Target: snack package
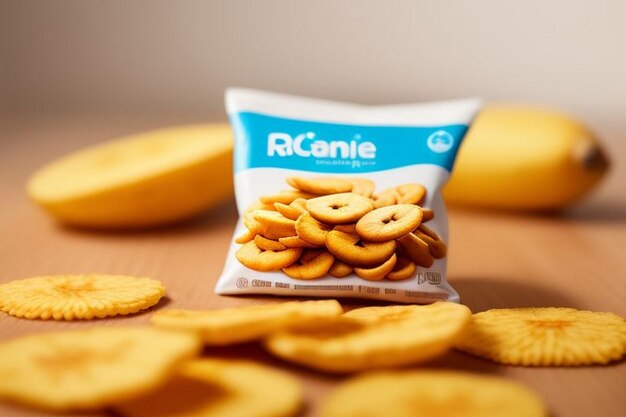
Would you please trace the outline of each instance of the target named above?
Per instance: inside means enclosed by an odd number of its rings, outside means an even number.
[[[240,216],[216,291],[220,294],[271,294],[287,296],[348,297],[378,299],[410,303],[429,303],[440,300],[459,301],[458,295],[446,280],[448,230],[445,206],[439,191],[448,178],[461,142],[480,107],[480,100],[474,99],[418,104],[382,106],[363,106],[243,89],[229,89],[226,94],[226,105],[235,134],[234,176],[237,205]]]

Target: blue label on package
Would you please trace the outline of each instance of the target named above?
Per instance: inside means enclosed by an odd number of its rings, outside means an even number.
[[[267,167],[331,173],[358,173],[379,171],[419,164],[430,164],[439,166],[450,171],[454,162],[457,151],[469,126],[460,124],[422,127],[410,126],[381,126],[328,123],[275,117],[251,112],[240,112],[230,115],[235,134],[235,171],[239,172],[246,169]]]

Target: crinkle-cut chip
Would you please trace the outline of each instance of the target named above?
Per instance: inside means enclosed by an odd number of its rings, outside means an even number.
[[[165,381],[181,361],[197,354],[201,346],[200,340],[194,334],[144,327],[99,327],[77,330],[36,334],[0,343],[0,397],[31,406],[54,411],[85,410],[98,409],[118,401],[142,394],[155,388]]]
[[[343,310],[340,304],[335,300],[315,300],[317,301],[290,302],[214,310],[180,310],[168,309],[157,312],[151,319],[151,323],[158,326],[167,328],[185,330],[199,333],[207,345],[226,345],[250,341],[262,338],[272,333],[293,327],[304,328],[317,325],[320,321],[341,315]]]
[[[405,306],[371,307],[353,310],[326,324],[322,327],[307,329],[295,329],[271,335],[264,343],[271,353],[286,360],[308,367],[330,372],[341,373],[405,365],[422,362],[440,355],[449,350],[457,341],[471,319],[471,312],[466,306],[445,302],[439,302],[426,306]]]
[[[302,390],[298,382],[290,374],[253,362],[218,359],[199,359],[184,363],[170,381],[159,389],[146,395],[118,405],[114,410],[120,415],[126,417],[167,417],[171,416],[186,417],[290,417],[296,415],[302,408]]]
[[[101,318],[108,316],[131,314],[155,305],[165,294],[165,288],[159,281],[149,278],[118,275],[63,275],[35,277],[12,281],[0,286],[0,310],[13,316],[30,319],[44,319],[67,320]]]
[[[356,377],[341,385],[332,393],[322,407],[321,417],[378,417],[382,416],[405,417],[458,417],[547,417],[548,413],[540,398],[534,393],[518,383],[498,377],[450,371],[379,371]]]
[[[575,366],[595,364],[605,364],[613,360],[618,360],[623,356],[626,345],[626,324],[623,318],[611,313],[583,311],[569,308],[551,308],[540,308],[494,309],[474,314],[466,335],[458,342],[457,348],[468,353],[500,363],[527,366]]]

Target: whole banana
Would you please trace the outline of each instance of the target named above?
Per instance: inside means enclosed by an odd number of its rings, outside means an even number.
[[[541,108],[510,105],[485,107],[476,119],[464,141],[450,180],[444,189],[444,196],[449,203],[470,206],[519,210],[553,210],[562,208],[580,199],[592,189],[608,170],[609,163],[596,138],[584,125],[562,114]]]

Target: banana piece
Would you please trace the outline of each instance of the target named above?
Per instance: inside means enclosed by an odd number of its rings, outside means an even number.
[[[90,228],[115,229],[144,228],[175,222],[188,218],[233,197],[232,162],[233,141],[231,128],[226,124],[199,124],[157,130],[124,137],[76,152],[51,163],[37,171],[28,182],[28,193],[32,199],[60,221],[67,224]]]
[[[444,196],[449,203],[470,206],[519,210],[551,210],[563,208],[580,199],[596,185],[608,169],[609,163],[594,135],[582,124],[564,115],[544,109],[511,105],[486,107],[479,115],[465,138],[450,180],[444,190]]]

